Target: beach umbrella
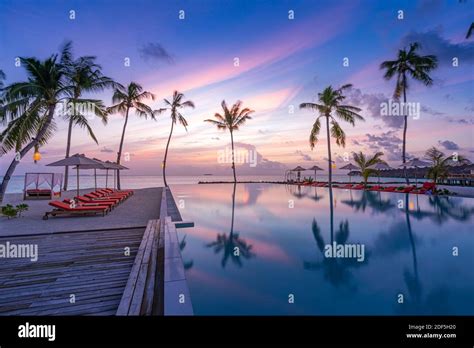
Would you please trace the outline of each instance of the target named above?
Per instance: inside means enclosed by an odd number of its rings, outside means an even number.
[[[108,185],[108,170],[113,170],[114,172],[114,189],[116,186],[116,175],[115,175],[118,170],[128,170],[129,168],[111,161],[106,161],[102,163],[104,163],[106,171],[106,189]]]
[[[97,169],[102,169],[102,170],[106,169],[106,167],[105,162],[101,161],[100,159],[94,158],[93,159],[96,163],[97,164],[83,165],[79,168],[81,169],[85,169],[83,170],[92,169],[94,170],[94,187],[96,191],[97,189],[97,172],[96,174]]]
[[[71,156],[55,162],[45,165],[48,166],[76,166],[77,176],[77,195],[79,195],[79,170],[83,168],[84,167],[90,166],[94,166],[98,165],[98,162],[92,159],[87,157],[83,154],[76,154]]]
[[[387,164],[382,162],[378,162],[380,163],[376,163],[372,168],[376,170],[377,170],[378,174],[378,182],[380,185],[380,170],[384,170],[393,169]]]
[[[415,168],[415,186],[417,186],[417,168],[427,167],[430,166],[430,163],[417,159],[419,158],[414,158],[403,164],[403,163],[398,167],[408,167]]]
[[[300,177],[301,171],[305,171],[307,169],[300,167],[302,166],[298,166],[296,167],[290,171],[297,172],[297,176],[298,182],[300,181]]]
[[[341,169],[345,170],[349,170],[349,172],[353,170],[359,169],[360,168],[356,166],[351,163],[348,164],[340,168]],[[348,174],[350,179],[350,183],[351,181],[351,174],[350,176],[348,172]]]
[[[323,170],[323,169],[316,165],[313,166],[313,167],[306,169],[309,170],[314,170],[314,178],[316,182],[316,176],[317,170]]]

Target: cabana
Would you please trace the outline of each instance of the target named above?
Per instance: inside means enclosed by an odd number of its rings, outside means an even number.
[[[63,174],[57,173],[25,173],[24,189],[24,193],[23,200],[32,199],[51,199],[56,198],[61,196],[61,191],[63,176]]]

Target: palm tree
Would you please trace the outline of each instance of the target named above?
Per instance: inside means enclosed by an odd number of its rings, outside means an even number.
[[[352,84],[347,84],[337,89],[333,89],[331,85],[326,88],[320,93],[318,93],[318,99],[319,103],[304,103],[300,104],[300,108],[313,110],[319,113],[313,125],[310,135],[309,141],[312,150],[318,141],[318,137],[321,129],[321,118],[326,117],[327,137],[328,161],[329,185],[332,188],[332,160],[330,135],[336,139],[336,145],[345,147],[345,133],[333,115],[344,121],[348,122],[354,126],[356,119],[362,121],[365,119],[358,113],[362,110],[357,107],[343,104],[344,99],[347,98],[343,95],[344,90],[351,88]]]
[[[411,44],[408,50],[404,49],[399,50],[397,59],[392,61],[383,61],[379,68],[385,70],[384,79],[389,80],[396,76],[396,84],[394,94],[394,99],[399,100],[403,94],[403,102],[405,106],[407,101],[406,93],[409,87],[408,82],[409,77],[422,83],[427,86],[431,86],[434,82],[428,74],[437,67],[437,58],[433,55],[420,56],[416,51],[421,48],[420,44],[415,42]],[[406,162],[406,144],[407,122],[408,116],[405,112],[404,119],[402,151],[402,159],[404,165]],[[409,180],[407,175],[406,166],[404,166],[404,172],[407,184],[409,184]]]
[[[195,106],[192,101],[182,101],[184,95],[178,91],[174,91],[172,101],[165,99],[164,100],[167,107],[157,111],[160,113],[166,110],[170,110],[172,123],[166,147],[164,159],[162,167],[163,167],[163,178],[165,186],[167,186],[166,175],[166,164],[168,151],[170,142],[175,124],[179,121],[180,124],[187,130],[188,123],[180,111],[182,109],[188,107],[194,108]]]
[[[0,156],[14,149],[17,153],[7,170],[0,187],[0,203],[2,201],[11,177],[21,159],[33,148],[45,143],[52,134],[55,128],[54,121],[54,114],[57,104],[66,97],[69,88],[65,83],[65,71],[63,63],[70,54],[70,45],[65,45],[60,56],[54,55],[43,61],[33,58],[20,58],[22,65],[26,70],[27,81],[10,84],[5,89],[2,111],[2,120],[11,119],[6,128],[0,135]]]
[[[116,86],[113,80],[103,75],[101,71],[101,66],[95,63],[96,57],[86,56],[73,61],[71,57],[65,62],[66,70],[67,84],[71,86],[70,97],[67,103],[72,105],[72,113],[68,112],[63,116],[68,122],[68,128],[66,152],[66,159],[70,154],[72,131],[73,126],[76,125],[86,129],[91,138],[97,143],[99,143],[92,129],[89,124],[87,116],[77,112],[77,105],[87,105],[94,113],[94,115],[100,118],[104,124],[107,124],[107,114],[106,109],[101,100],[79,98],[85,92],[100,92],[107,88]],[[69,167],[66,165],[64,179],[64,190],[68,189],[68,175]]]
[[[216,120],[206,119],[205,122],[209,122],[217,126],[217,128],[223,130],[228,129],[230,133],[231,137],[232,157],[232,166],[234,179],[234,183],[236,183],[235,159],[234,148],[233,132],[239,130],[239,127],[243,125],[247,120],[251,119],[250,113],[251,114],[255,111],[248,108],[242,108],[242,101],[238,101],[229,109],[224,99],[221,104],[223,111],[223,116],[219,113],[215,113],[214,118],[215,116]]]
[[[433,183],[437,183],[438,179],[442,179],[448,177],[449,171],[448,164],[453,161],[451,156],[446,156],[444,153],[433,146],[425,152],[425,158],[430,162],[430,166],[427,173],[428,178],[433,179]],[[470,162],[462,156],[458,156],[457,162],[461,164]]]
[[[108,114],[115,113],[119,113],[125,116],[125,118],[119,148],[117,155],[117,164],[120,164],[122,153],[124,140],[130,109],[134,108],[137,116],[146,118],[149,117],[155,121],[155,112],[147,105],[143,103],[143,100],[148,99],[155,100],[155,95],[147,91],[143,91],[143,87],[137,83],[131,82],[128,86],[116,85],[112,99],[112,103],[116,104],[107,109]],[[117,171],[117,185],[118,189],[121,189],[120,180],[120,171]]]
[[[3,81],[6,77],[5,73],[0,69],[0,89],[3,88]]]
[[[359,153],[354,153],[353,156],[354,160],[357,164],[361,170],[362,175],[364,180],[364,185],[366,187],[369,176],[377,172],[376,170],[370,167],[374,165],[378,163],[388,164],[380,158],[383,156],[383,152],[376,152],[371,158],[367,158],[361,150]]]

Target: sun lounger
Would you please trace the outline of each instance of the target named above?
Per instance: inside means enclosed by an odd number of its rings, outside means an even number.
[[[90,199],[86,197],[80,196],[76,196],[78,197],[75,197],[76,206],[105,206],[109,207],[110,210],[114,208],[117,204],[117,202],[113,201],[100,200],[98,201]],[[71,205],[71,201],[72,200],[66,199],[62,201],[66,203]]]
[[[92,199],[103,199],[108,200],[112,199],[120,201],[126,200],[124,199],[128,198],[122,195],[106,195],[102,193],[92,192],[89,194],[83,195],[85,196]]]
[[[387,186],[389,187],[385,187],[381,189],[380,190],[380,191],[385,192],[395,192],[397,188],[398,187],[392,186]]]
[[[353,184],[347,184],[338,188],[345,189],[351,189],[353,186]]]
[[[396,190],[393,192],[405,193],[409,193],[416,188],[414,187],[416,186],[410,186],[406,187],[400,190]]]
[[[102,199],[96,199],[83,196],[76,196],[75,199],[81,203],[91,203],[107,205],[110,204],[114,206],[115,205],[117,205],[119,201],[118,200],[108,199],[110,200]],[[105,204],[106,203],[107,203],[109,204]]]
[[[384,188],[382,186],[376,185],[378,186],[374,186],[370,188],[367,189],[370,191],[380,191]]]
[[[104,217],[110,209],[108,206],[100,206],[102,205],[94,206],[86,206],[88,207],[78,206],[73,208],[68,204],[63,202],[57,201],[53,201],[48,204],[55,208],[51,212],[46,212],[44,216],[43,215],[43,220],[48,220],[49,215],[54,216],[82,216],[94,214],[102,214]]]
[[[358,184],[354,186],[350,189],[358,190],[360,190],[364,189],[364,185],[362,184]]]
[[[434,193],[436,189],[436,184],[427,182],[425,182],[421,188],[418,188],[411,191],[410,193],[417,194],[423,194],[430,193]]]

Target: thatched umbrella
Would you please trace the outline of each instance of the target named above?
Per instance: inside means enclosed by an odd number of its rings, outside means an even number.
[[[302,166],[298,166],[293,169],[290,171],[297,172],[297,178],[298,182],[300,181],[301,171],[305,171],[307,169],[300,167]]]
[[[378,162],[380,163],[376,163],[372,168],[376,170],[377,170],[378,174],[378,182],[380,185],[380,170],[384,170],[393,169],[387,164],[382,162]]]
[[[91,169],[91,166],[100,166],[100,163],[92,159],[87,157],[83,154],[76,154],[71,156],[55,162],[45,165],[48,166],[76,166],[77,180],[77,195],[79,195],[79,169]]]
[[[348,170],[348,172],[349,170],[348,175],[350,171],[355,170],[360,168],[356,166],[351,163],[348,164],[340,168],[341,169]],[[351,177],[349,174],[350,181],[351,183]]]
[[[313,166],[313,167],[306,169],[309,170],[314,170],[314,181],[316,181],[316,178],[317,170],[325,170],[316,165]]]

